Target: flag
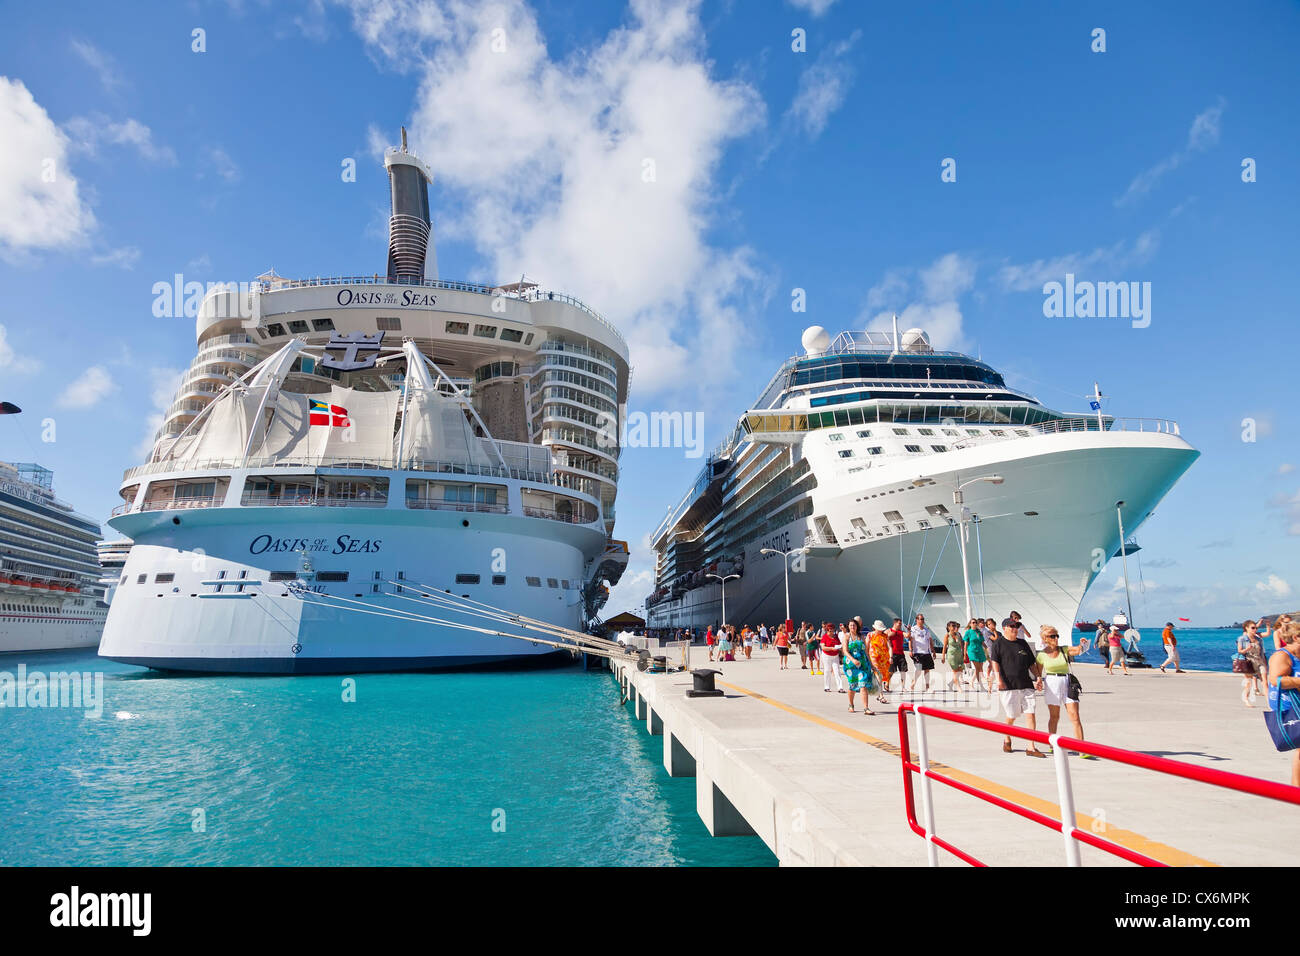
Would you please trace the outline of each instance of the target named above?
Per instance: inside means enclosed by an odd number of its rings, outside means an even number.
[[[1183,617],[1179,617],[1178,620],[1185,622],[1189,622],[1190,620],[1189,618]]]
[[[1092,399],[1089,403],[1091,410],[1095,411],[1099,411],[1101,407],[1100,402]]]
[[[320,425],[346,428],[352,426],[347,417],[347,409],[341,406],[333,405],[310,399],[310,426]]]

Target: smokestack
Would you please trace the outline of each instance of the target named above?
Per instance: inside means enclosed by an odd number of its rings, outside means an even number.
[[[433,179],[427,166],[407,150],[406,128],[401,128],[401,148],[390,148],[385,155],[385,166],[389,176],[391,201],[390,232],[387,275],[389,279],[424,280],[426,272],[426,260],[429,256],[432,233],[427,186]],[[433,272],[436,278],[436,257]]]

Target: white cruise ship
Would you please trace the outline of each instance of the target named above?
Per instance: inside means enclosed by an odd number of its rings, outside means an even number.
[[[1181,437],[1174,421],[1060,413],[1007,386],[999,372],[962,353],[934,350],[923,330],[888,333],[844,332],[834,339],[817,326],[803,335],[804,354],[788,360],[651,536],[657,554],[656,589],[646,600],[650,628],[718,625],[725,609],[727,623],[774,623],[786,618],[786,563],[793,620],[911,619],[922,612],[941,635],[945,621],[1020,613],[1034,636],[1042,624],[1054,624],[1068,641],[1086,589],[1127,536],[1143,522],[1199,454]]]
[[[99,572],[95,548],[101,532],[97,522],[76,512],[53,494],[53,472],[36,464],[0,462],[0,653],[42,651],[97,646],[108,614],[98,582]]]
[[[413,622],[401,615],[420,608],[412,589],[433,589],[577,631],[592,618],[628,561],[626,544],[612,540],[619,448],[609,437],[628,383],[628,348],[616,328],[581,302],[522,281],[501,287],[432,279],[430,170],[403,145],[386,153],[392,204],[388,266],[384,275],[289,280],[269,273],[246,289],[213,289],[202,303],[196,325],[198,351],[169,411],[149,461],[126,472],[110,526],[131,540],[99,652],[107,658],[163,670],[276,673],[315,673],[537,664],[555,651],[546,645],[458,629],[456,612],[425,607],[449,626]]]

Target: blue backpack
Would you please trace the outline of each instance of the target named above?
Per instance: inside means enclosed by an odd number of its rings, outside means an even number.
[[[1275,685],[1269,687],[1269,704],[1272,709],[1264,714],[1265,723],[1276,749],[1280,752],[1295,750],[1300,748],[1300,693],[1293,689],[1284,691]],[[1300,661],[1288,653],[1291,658],[1293,675],[1300,676]]]

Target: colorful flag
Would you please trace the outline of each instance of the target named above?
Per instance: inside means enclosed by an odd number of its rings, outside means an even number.
[[[333,405],[310,399],[310,426],[320,425],[346,428],[352,426],[347,417],[347,409],[341,406]]]

